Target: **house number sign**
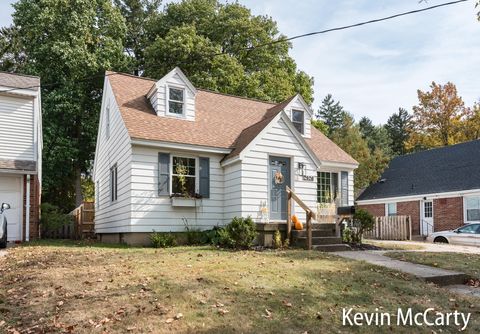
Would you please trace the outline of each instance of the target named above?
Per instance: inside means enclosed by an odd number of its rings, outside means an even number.
[[[303,178],[304,181],[314,181],[314,176],[310,176],[304,175]]]

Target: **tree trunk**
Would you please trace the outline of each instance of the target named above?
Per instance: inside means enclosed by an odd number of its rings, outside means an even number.
[[[81,171],[79,167],[75,167],[75,201],[76,207],[80,206],[83,202],[82,188],[81,185]]]

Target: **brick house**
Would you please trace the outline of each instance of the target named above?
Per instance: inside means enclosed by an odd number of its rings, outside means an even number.
[[[377,183],[370,185],[357,199],[357,206],[366,209],[375,216],[410,215],[412,219],[412,226],[413,234],[425,236],[434,231],[454,229],[468,223],[480,222],[480,139],[460,144],[424,151],[394,158]]]
[[[0,72],[0,203],[8,203],[11,207],[6,213],[8,224],[7,229],[8,241],[12,242],[34,240],[39,236],[40,200],[41,196],[42,138],[40,91],[40,79],[36,77]]]

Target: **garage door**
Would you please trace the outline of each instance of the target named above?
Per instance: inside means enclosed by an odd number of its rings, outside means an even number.
[[[5,212],[7,218],[8,224],[7,228],[8,230],[8,240],[11,241],[21,240],[22,238],[21,232],[22,210],[22,191],[21,182],[22,178],[15,176],[0,176],[0,203],[6,203],[10,204],[11,208]]]

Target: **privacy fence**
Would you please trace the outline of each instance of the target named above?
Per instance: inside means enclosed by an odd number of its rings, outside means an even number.
[[[412,240],[412,225],[410,216],[380,216],[375,218],[375,223],[374,228],[370,231],[364,233],[364,238],[370,239],[387,240]]]

